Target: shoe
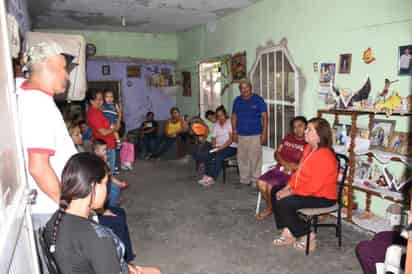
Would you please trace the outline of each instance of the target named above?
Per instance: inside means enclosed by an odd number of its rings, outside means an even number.
[[[214,184],[215,184],[215,180],[213,178],[209,177],[207,181],[206,181],[201,185],[208,187],[206,186],[210,186]]]
[[[129,162],[128,162],[124,164],[127,169],[129,170],[133,170],[133,167],[131,163]]]
[[[125,165],[121,165],[121,170],[126,171],[131,170]]]
[[[212,178],[206,175],[204,175],[198,182],[199,184],[203,184],[209,180],[210,179]]]

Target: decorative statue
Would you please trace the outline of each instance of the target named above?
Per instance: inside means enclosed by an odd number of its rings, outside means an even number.
[[[349,93],[351,92],[346,91],[343,89],[339,90],[335,87],[333,87],[333,91],[332,93],[335,99],[336,103],[336,108],[347,108],[353,106],[353,104],[359,102],[361,103],[367,100],[369,96],[369,94],[371,90],[371,85],[370,78],[368,77],[364,85],[356,92],[352,94]]]

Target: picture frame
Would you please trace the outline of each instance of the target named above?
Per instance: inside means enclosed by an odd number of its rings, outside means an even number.
[[[341,124],[338,124],[334,125],[334,144],[336,145],[340,145],[345,146],[349,144],[350,140],[351,125]]]
[[[187,71],[183,71],[182,74],[182,80],[183,92],[183,96],[190,97],[192,95],[191,84],[191,73]]]
[[[398,51],[398,75],[401,76],[412,76],[412,45],[405,45],[403,46],[399,46]]]
[[[357,158],[355,162],[355,178],[362,181],[369,180],[370,175],[372,167],[372,164],[366,161],[364,161],[360,158]]]
[[[141,66],[137,65],[128,65],[127,68],[127,77],[130,78],[141,78]]]
[[[102,68],[102,75],[110,75],[111,73],[110,69],[110,65],[103,65]]]
[[[386,151],[392,153],[400,154],[401,155],[412,155],[412,137],[410,133],[404,132],[400,132],[394,131],[391,135],[389,142],[389,144]]]
[[[370,134],[370,148],[373,149],[377,149],[386,151],[387,148],[389,144],[390,138],[395,127],[397,121],[393,120],[375,119],[372,122],[372,128]]]
[[[352,54],[340,54],[339,59],[339,67],[338,73],[343,74],[348,74],[352,71],[351,70]]]
[[[319,73],[320,71],[320,77],[319,81],[321,86],[330,86],[334,84],[336,73],[336,64],[334,63],[321,63]]]
[[[232,55],[230,61],[231,73],[233,82],[236,83],[242,80],[247,79],[247,59],[246,51],[244,51]]]

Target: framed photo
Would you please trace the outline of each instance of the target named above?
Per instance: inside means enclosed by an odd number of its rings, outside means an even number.
[[[411,155],[412,153],[412,137],[410,133],[404,132],[393,132],[390,139],[389,144],[387,148],[387,152],[395,153],[403,155]]]
[[[141,67],[138,65],[130,65],[128,66],[127,67],[127,77],[130,78],[141,78]]]
[[[361,181],[368,180],[369,178],[372,166],[371,163],[361,160],[363,159],[357,158],[355,164],[355,178],[361,180]]]
[[[237,53],[231,56],[231,68],[232,80],[233,82],[237,82],[239,81],[247,78],[247,72],[246,51],[238,53]]]
[[[350,139],[351,125],[337,124],[334,127],[334,142],[336,145],[340,145],[347,146],[350,141]]]
[[[370,141],[371,139],[370,147],[371,149],[375,149],[386,150],[389,144],[390,138],[395,127],[396,120],[386,120],[374,119],[372,122],[372,129],[370,135]]]
[[[109,75],[111,74],[110,69],[110,65],[103,65],[102,68],[102,74],[105,75]]]
[[[335,79],[336,69],[336,64],[334,63],[321,63],[320,66],[320,82],[321,86],[329,86],[334,83]]]
[[[187,71],[183,71],[182,73],[183,83],[183,96],[190,96],[192,95],[191,84],[191,73]]]
[[[348,74],[351,72],[351,68],[352,54],[341,54],[339,57],[339,68],[338,73],[344,74]]]
[[[412,75],[412,45],[404,45],[406,46],[401,46],[399,47],[398,56],[398,75]]]

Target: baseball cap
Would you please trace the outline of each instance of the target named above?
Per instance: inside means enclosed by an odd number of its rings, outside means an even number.
[[[44,61],[49,57],[59,55],[63,55],[66,61],[66,65],[69,71],[73,69],[76,64],[73,63],[74,57],[73,55],[64,52],[63,48],[55,42],[41,42],[26,50],[24,55],[24,59],[25,65],[29,68],[33,65]]]

